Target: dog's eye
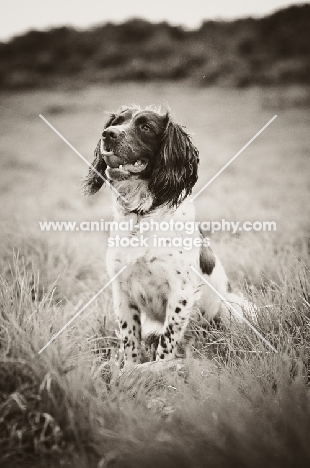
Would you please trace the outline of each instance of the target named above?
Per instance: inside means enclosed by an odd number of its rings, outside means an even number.
[[[143,131],[148,132],[151,130],[151,126],[149,124],[145,123],[140,126],[140,127]]]

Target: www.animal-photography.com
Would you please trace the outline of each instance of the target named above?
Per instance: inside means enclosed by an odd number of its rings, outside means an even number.
[[[274,468],[307,467],[310,463],[310,260],[309,187],[310,163],[310,4],[285,0],[193,2],[158,1],[153,4],[139,0],[112,2],[93,0],[83,2],[4,1],[0,23],[0,195],[0,466],[4,468]]]

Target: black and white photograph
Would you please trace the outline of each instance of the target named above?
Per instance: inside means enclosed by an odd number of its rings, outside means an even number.
[[[142,1],[2,0],[0,22],[0,468],[305,468],[310,465],[310,10],[310,3],[291,0],[220,0],[213,2]]]

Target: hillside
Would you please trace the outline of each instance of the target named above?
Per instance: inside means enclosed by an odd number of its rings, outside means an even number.
[[[120,25],[109,23],[81,32],[67,26],[47,31],[31,31],[24,35],[15,37],[9,43],[0,43],[0,88],[5,89],[42,87],[58,84],[82,85],[93,82],[176,80],[186,80],[194,84],[205,86],[213,85],[238,86],[297,83],[310,83],[310,4],[305,4],[280,10],[269,16],[259,19],[248,18],[229,22],[205,21],[199,29],[190,31],[164,23],[154,24],[141,19],[132,19]]]

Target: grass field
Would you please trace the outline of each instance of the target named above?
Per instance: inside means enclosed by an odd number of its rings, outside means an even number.
[[[0,376],[0,466],[7,467],[185,467],[305,467],[310,461],[310,409],[309,200],[310,153],[309,148],[309,90],[297,88],[254,88],[246,90],[200,89],[184,86],[127,84],[79,89],[23,92],[1,95],[0,191],[1,195]],[[194,194],[276,114],[277,118],[196,200],[197,220],[277,221],[277,232],[214,233],[211,237],[212,246],[223,262],[234,288],[238,288],[259,307],[258,329],[278,350],[278,354],[271,353],[246,326],[233,324],[227,329],[210,328],[206,337],[193,324],[189,332],[188,357],[183,365],[165,372],[135,372],[119,379],[115,358],[118,342],[109,288],[90,305],[74,324],[39,356],[38,351],[107,281],[105,266],[106,233],[96,232],[40,232],[38,221],[47,220],[98,220],[111,218],[111,195],[107,189],[92,197],[83,197],[81,185],[88,169],[85,163],[38,117],[40,113],[90,162],[107,113],[130,103],[169,106],[175,119],[187,127],[200,151],[200,176]]]

